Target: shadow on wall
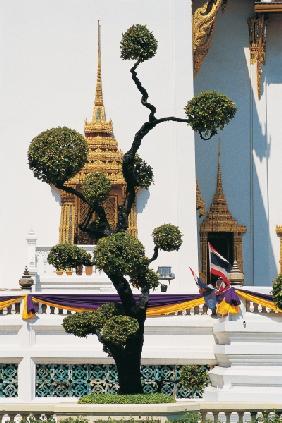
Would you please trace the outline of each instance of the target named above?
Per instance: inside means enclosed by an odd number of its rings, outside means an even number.
[[[264,97],[257,105],[252,91],[250,75],[248,67],[249,59],[249,47],[247,19],[253,12],[253,1],[238,0],[228,2],[225,12],[219,12],[210,50],[203,64],[194,81],[195,94],[208,89],[213,89],[225,94],[234,100],[238,107],[238,111],[234,120],[210,142],[201,141],[196,135],[195,149],[196,153],[196,172],[201,191],[208,210],[216,189],[217,149],[218,141],[221,145],[221,160],[224,190],[231,213],[239,222],[247,227],[247,232],[243,237],[243,247],[245,284],[270,285],[277,272],[270,235],[268,208],[268,200],[267,173],[270,150],[268,139],[265,102]],[[202,3],[196,0],[195,7]],[[282,78],[280,74],[280,84]]]

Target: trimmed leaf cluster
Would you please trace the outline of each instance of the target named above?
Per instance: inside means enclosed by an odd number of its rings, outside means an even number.
[[[65,270],[68,268],[73,268],[82,265],[91,261],[91,255],[84,250],[84,249],[72,244],[65,243],[63,244],[58,244],[52,247],[48,255],[47,260],[49,264],[54,266],[58,270]]]
[[[134,162],[134,166],[135,186],[137,187],[147,189],[149,188],[153,181],[153,170],[151,166],[149,165],[137,155],[135,155]]]
[[[191,125],[192,129],[198,132],[201,138],[206,140],[217,134],[218,130],[222,130],[229,122],[234,117],[237,110],[235,103],[226,96],[215,91],[204,91],[189,101],[186,106],[185,110],[188,120],[188,124]]]
[[[97,172],[86,175],[84,182],[83,180],[82,189],[83,193],[89,205],[95,207],[95,205],[100,204],[107,199],[111,189],[111,183],[107,176],[102,173]]]
[[[83,167],[87,160],[88,147],[86,141],[83,136],[76,131],[65,127],[58,127],[42,132],[31,141],[28,152],[28,160],[30,169],[33,171],[35,177],[43,181],[56,186],[61,186],[68,180],[79,172]]]
[[[153,240],[155,245],[160,249],[166,251],[172,251],[179,250],[179,249],[182,244],[182,234],[180,230],[177,226],[170,224],[163,224],[153,230]]]
[[[122,39],[120,44],[121,54],[121,58],[124,60],[133,60],[137,61],[142,62],[151,58],[156,54],[158,43],[152,32],[151,33],[145,25],[136,24],[130,27],[126,32],[122,34]]]
[[[79,337],[85,337],[91,334],[95,334],[99,336],[102,342],[113,344],[124,347],[129,338],[135,334],[138,331],[139,327],[138,321],[134,318],[122,314],[124,313],[121,305],[112,303],[105,303],[98,308],[97,310],[77,313],[66,317],[63,322],[63,326],[67,333],[71,333]]]
[[[106,303],[102,305],[96,310],[94,311],[79,312],[75,314],[69,315],[63,319],[63,326],[67,333],[71,333],[78,337],[85,337],[88,335],[97,333],[97,331],[101,331],[106,322],[114,316],[121,314],[122,310],[118,304],[110,303]]]
[[[136,276],[140,274],[142,270],[145,271],[148,265],[148,260],[145,256],[145,252],[144,247],[140,241],[126,232],[119,232],[117,233],[103,238],[98,241],[95,251],[95,264],[98,269],[102,270],[109,275],[127,275],[134,279]]]
[[[138,321],[130,316],[120,315],[111,318],[107,320],[101,331],[102,339],[110,343],[122,346],[126,344],[127,340],[138,331],[139,327]]]
[[[273,283],[273,292],[272,290],[273,295],[273,299],[276,305],[282,310],[282,274],[279,274]]]

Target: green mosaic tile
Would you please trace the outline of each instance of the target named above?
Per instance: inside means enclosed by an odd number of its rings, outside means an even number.
[[[17,364],[0,364],[0,397],[8,398],[11,397],[17,397],[18,393],[18,368]]]
[[[116,393],[118,390],[118,375],[115,365],[73,364],[38,364],[36,367],[36,397],[79,397],[87,394],[91,392],[102,393]],[[200,393],[196,391],[185,389],[179,382],[181,366],[165,365],[149,365],[147,366],[141,366],[142,382],[144,392],[148,393],[161,392],[172,395],[176,394],[178,398],[197,398],[202,397]]]

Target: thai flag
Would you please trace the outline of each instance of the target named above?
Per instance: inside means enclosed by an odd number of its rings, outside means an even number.
[[[196,284],[198,287],[203,289],[207,287],[207,284],[201,280],[202,279],[198,277],[195,273],[191,267],[189,267],[190,270],[196,283]]]
[[[222,278],[226,283],[230,283],[229,279],[228,278],[228,274],[230,271],[232,266],[231,265],[209,242],[208,244],[209,256],[210,269],[210,273],[214,275]]]

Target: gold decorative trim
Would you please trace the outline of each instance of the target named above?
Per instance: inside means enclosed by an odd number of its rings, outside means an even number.
[[[277,225],[276,228],[276,233],[277,235],[280,239],[280,259],[279,261],[280,269],[279,273],[282,274],[282,225]]]
[[[260,13],[282,13],[282,3],[274,2],[270,3],[268,2],[261,2],[255,4],[255,12]]]
[[[206,213],[205,201],[203,199],[199,186],[198,181],[196,181],[196,210],[199,211],[199,217],[201,217],[205,215]]]
[[[205,0],[204,4],[196,9],[193,15],[193,27],[192,31],[193,41],[193,48],[194,70],[195,74],[199,71],[202,64],[209,50],[211,42],[213,31],[214,31],[217,14],[220,8],[225,4],[225,0]]]
[[[262,90],[262,85],[263,65],[265,64],[266,50],[266,26],[265,15],[255,15],[252,16],[248,19],[249,37],[250,59],[251,65],[256,65],[256,69],[257,81],[256,80],[258,98],[261,98]]]

